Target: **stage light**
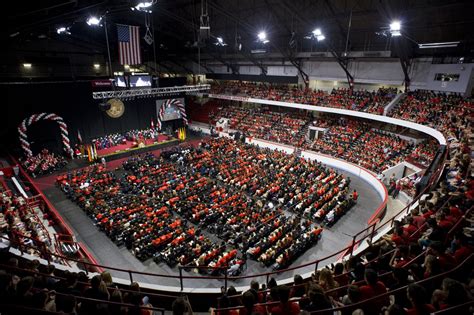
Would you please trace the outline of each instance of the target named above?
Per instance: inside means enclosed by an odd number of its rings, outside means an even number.
[[[218,37],[216,38],[217,42],[216,41],[215,45],[220,46],[225,46],[227,45],[224,41],[222,37]]]
[[[23,63],[23,67],[27,69],[30,69],[32,66],[32,64],[30,63]]]
[[[94,66],[93,67],[96,69],[100,69],[100,64],[96,63],[92,65]]]
[[[269,39],[268,41],[267,36],[265,32],[263,31],[261,31],[258,35],[258,39],[261,43],[265,44],[269,42]]]
[[[322,41],[326,38],[325,37],[324,35],[319,35],[317,36],[316,37],[317,41],[320,42],[318,41]]]
[[[401,36],[401,25],[400,21],[393,21],[390,25],[390,31],[392,36]]]
[[[89,26],[96,26],[100,25],[100,23],[102,19],[102,17],[98,18],[94,16],[92,16],[88,18],[86,22]]]
[[[313,30],[313,32],[312,32],[315,37],[323,35],[322,34],[321,29],[317,28],[318,29]]]
[[[156,1],[142,1],[144,2],[140,2],[135,6],[131,8],[133,10],[131,11],[136,10],[145,12],[149,13],[153,12],[149,9],[155,2]]]
[[[56,30],[58,35],[59,34],[65,34],[69,35],[70,34],[69,29],[70,28],[64,27],[59,27]]]

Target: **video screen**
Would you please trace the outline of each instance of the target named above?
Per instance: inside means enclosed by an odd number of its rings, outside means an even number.
[[[130,76],[130,87],[151,87],[151,76],[147,75],[141,75],[137,76]]]
[[[127,87],[125,80],[123,76],[115,76],[115,83],[116,87]]]

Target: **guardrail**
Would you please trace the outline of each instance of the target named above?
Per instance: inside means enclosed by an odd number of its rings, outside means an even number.
[[[358,302],[345,306],[327,309],[320,310],[309,313],[312,314],[332,314],[339,311],[341,312],[354,310],[366,305],[384,298],[388,299],[390,295],[401,292],[407,290],[408,285],[387,292],[362,301]],[[474,257],[474,254],[472,254],[457,266],[450,270],[445,272],[416,282],[418,284],[422,284],[436,280],[444,278],[449,275],[456,272],[469,265],[472,261]],[[244,309],[244,306],[236,306],[232,307],[216,309],[215,312],[226,312],[234,310]],[[280,303],[279,302],[271,302],[256,304],[262,306],[266,307],[274,305]],[[303,298],[291,299],[292,302],[299,302]]]

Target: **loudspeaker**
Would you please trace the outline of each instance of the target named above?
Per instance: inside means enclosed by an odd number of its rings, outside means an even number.
[[[99,107],[101,111],[106,111],[110,109],[111,107],[111,105],[109,103],[105,102],[101,103],[99,103]]]

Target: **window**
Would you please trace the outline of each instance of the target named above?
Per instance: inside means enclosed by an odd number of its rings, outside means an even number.
[[[442,82],[451,81],[459,81],[459,74],[454,74],[440,73],[436,73],[435,76],[434,80],[437,81],[444,81]]]

